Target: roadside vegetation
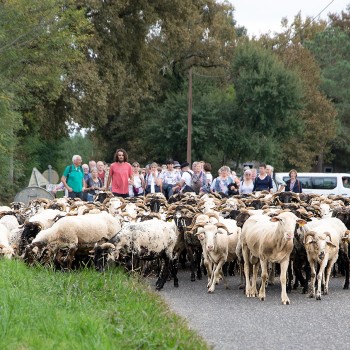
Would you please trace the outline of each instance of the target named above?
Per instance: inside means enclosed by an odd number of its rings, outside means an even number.
[[[91,269],[85,269],[69,273],[63,273],[40,267],[28,268],[22,261],[7,261],[1,260],[0,265],[0,348],[4,350],[11,349],[129,349],[206,349],[210,347],[193,331],[188,329],[186,322],[170,311],[166,304],[147,285],[117,269],[103,274],[98,273]]]

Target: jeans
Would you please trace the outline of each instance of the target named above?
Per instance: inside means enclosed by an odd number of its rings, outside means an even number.
[[[79,198],[83,200],[83,194],[82,190],[81,192],[77,192],[71,191],[73,192],[68,192],[68,197],[71,198]]]
[[[163,184],[163,190],[164,194],[168,200],[173,194],[173,186],[174,186],[176,185],[167,184]]]

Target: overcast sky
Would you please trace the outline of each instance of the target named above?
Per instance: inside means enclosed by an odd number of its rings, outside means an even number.
[[[328,13],[339,13],[343,10],[345,10],[350,1],[350,0],[321,0],[228,0],[235,6],[235,18],[238,24],[247,27],[249,35],[258,35],[269,31],[273,32],[281,30],[280,22],[283,17],[288,17],[289,23],[300,10],[303,18],[307,16],[314,17],[320,13],[328,4],[330,4],[320,17],[326,19]]]

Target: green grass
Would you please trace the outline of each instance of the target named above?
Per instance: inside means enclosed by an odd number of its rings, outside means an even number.
[[[140,282],[118,270],[110,271],[102,275],[89,268],[69,273],[57,272],[39,267],[30,268],[20,261],[0,260],[0,349],[18,350],[31,349],[178,349],[209,349],[208,345],[195,333],[188,329],[185,321],[171,312],[163,301],[144,283]]]

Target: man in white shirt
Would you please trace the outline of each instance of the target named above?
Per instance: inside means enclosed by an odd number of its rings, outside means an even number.
[[[274,176],[274,167],[270,165],[266,165],[266,174],[271,177],[273,186],[272,191],[274,193],[278,191],[278,192],[282,192],[284,189],[286,184],[283,180],[279,179]]]
[[[179,191],[183,193],[188,192],[194,192],[192,188],[191,187],[192,176],[192,172],[190,169],[190,164],[187,162],[181,164],[181,174],[182,172],[181,178],[177,185],[177,187],[181,190]]]

